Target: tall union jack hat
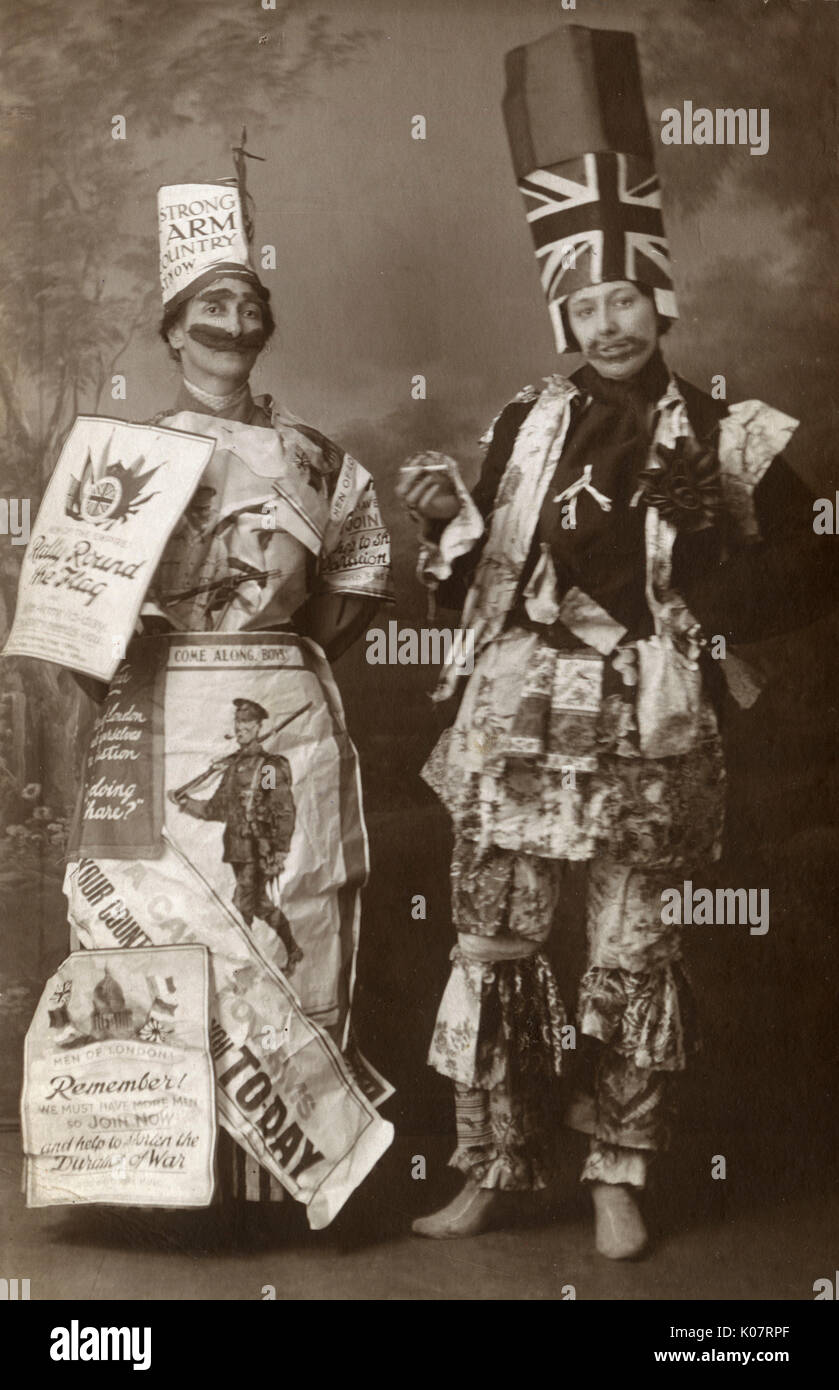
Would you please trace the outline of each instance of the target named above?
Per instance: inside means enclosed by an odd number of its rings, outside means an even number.
[[[649,288],[659,313],[667,318],[677,318],[669,250],[662,219],[660,185],[654,169],[652,145],[645,111],[635,38],[633,34],[569,25],[507,54],[503,109],[517,182],[523,195],[559,353],[577,348],[565,316],[566,299],[578,289],[624,279]]]

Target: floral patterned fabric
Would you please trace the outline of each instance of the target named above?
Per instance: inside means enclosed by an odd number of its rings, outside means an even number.
[[[678,868],[720,857],[724,814],[725,773],[716,717],[707,694],[702,693],[698,715],[699,743],[687,754],[659,759],[641,757],[635,706],[636,656],[634,643],[620,649],[609,659],[590,651],[585,665],[602,675],[602,699],[596,716],[591,709],[568,709],[563,698],[551,700],[551,692],[563,685],[555,676],[570,656],[579,663],[582,653],[558,653],[538,634],[513,628],[482,654],[468,683],[455,724],[442,735],[421,773],[451,814],[459,834],[478,843],[551,859],[586,860],[601,855],[646,869]]]
[[[435,1069],[459,1083],[489,1090],[509,1080],[538,1088],[553,1075],[559,1076],[563,1065],[561,1029],[569,1022],[549,963],[542,952],[527,960],[489,963],[469,960],[456,948],[452,954],[453,967],[438,1014],[429,1057]]]
[[[652,1151],[668,1143],[672,1105],[671,1074],[683,1070],[696,1043],[695,1015],[689,986],[680,964],[680,930],[661,922],[662,876],[604,859],[589,866],[587,908],[588,966],[580,982],[575,1045],[570,1047],[569,1022],[548,958],[538,946],[548,938],[562,900],[566,869],[561,861],[507,851],[458,836],[452,858],[452,913],[462,943],[452,951],[452,971],[439,1009],[428,1062],[457,1084],[458,1148],[451,1162],[486,1186],[518,1187],[541,1186],[549,1179],[551,1136],[561,1112],[555,1079],[569,1074],[577,1091],[564,1121],[605,1143]],[[518,943],[533,950],[526,959],[474,959],[474,942],[484,938],[490,946]],[[640,1167],[636,1163],[628,1180],[639,1186]]]
[[[555,1175],[556,1123],[561,1107],[557,1082],[552,1086],[517,1085],[502,1081],[490,1089],[455,1083],[457,1146],[449,1163],[483,1187],[523,1191],[543,1189]],[[566,1125],[592,1136],[580,1180],[628,1184],[643,1189],[655,1153],[668,1145],[675,1106],[672,1080],[667,1075],[640,1071],[629,1062],[615,1064],[605,1052],[595,1070],[590,1092],[578,1094],[563,1116]]]
[[[667,875],[646,873],[610,860],[597,860],[589,867],[587,913],[588,967],[580,982],[577,1011],[581,1033],[607,1044],[638,1067],[661,1071],[682,1071],[689,1055],[696,1047],[698,1034],[692,993],[681,962],[681,933],[661,921],[661,892],[667,885]]]
[[[554,1167],[550,1125],[551,1097],[546,1087],[520,1087],[513,1091],[508,1084],[500,1083],[491,1089],[471,1088],[461,1084],[455,1085],[455,1103],[458,1145],[449,1163],[483,1187],[507,1190],[536,1190],[546,1187],[551,1179]]]
[[[580,1070],[583,1075],[578,1088],[563,1116],[565,1125],[592,1136],[595,1141],[615,1145],[621,1148],[661,1151],[669,1147],[675,1110],[677,1079],[672,1073],[638,1068],[631,1059],[623,1057],[610,1048],[589,1049],[590,1055],[583,1058]]]
[[[593,1137],[584,1178],[643,1185],[647,1154],[668,1144],[676,1080],[696,1043],[695,1016],[676,929],[661,924],[661,879],[720,857],[726,778],[717,722],[698,664],[699,627],[670,581],[676,532],[703,529],[727,513],[731,541],[746,542],[756,534],[753,491],[796,423],[756,401],[732,407],[720,426],[717,456],[702,448],[693,434],[684,397],[671,374],[657,402],[647,464],[628,508],[644,504],[645,598],[654,623],[654,636],[627,642],[629,630],[580,589],[564,594],[546,544],[523,592],[520,583],[582,393],[573,381],[550,377],[521,425],[494,495],[486,537],[460,621],[472,629],[478,656],[453,727],[440,738],[422,773],[453,817],[456,839],[452,868],[453,915],[460,938],[438,1017],[428,1061],[457,1084],[458,1147],[451,1162],[486,1186],[539,1187],[548,1180],[556,1077],[572,1069],[576,1088],[565,1122]],[[538,948],[523,959],[475,959],[474,941],[484,938],[534,947],[547,940],[560,900],[564,864],[589,860],[588,962],[579,987],[576,1049],[563,1054],[564,1012],[547,956]],[[551,502],[565,502],[572,529],[580,497],[611,513],[613,500],[593,484],[591,459],[580,458],[580,472]],[[449,573],[445,531],[424,558],[438,580]],[[449,668],[439,682],[436,699],[453,694],[459,675]],[[518,602],[538,632],[516,624]],[[551,639],[550,628],[559,621],[572,637]]]
[[[668,381],[653,410],[654,430],[649,443],[649,470],[629,507],[642,500],[654,511],[656,502],[662,503],[676,529],[699,529],[723,512],[727,517],[728,542],[739,547],[760,534],[754,506],[754,490],[796,429],[798,421],[757,400],[733,404],[720,422],[716,459],[699,450],[678,380],[659,361]],[[574,414],[585,404],[585,392],[575,380],[556,375],[547,378],[538,394],[528,388],[521,399],[536,399],[519,429],[494,496],[486,539],[467,595],[461,621],[472,630],[478,654],[501,636],[511,613],[548,491],[563,454]],[[426,537],[421,548],[419,575],[434,587],[449,576],[454,559],[480,540],[485,526],[473,506],[453,520],[435,540]],[[455,692],[461,672],[451,661],[445,666],[433,698],[443,700]],[[736,679],[731,687],[734,698],[739,699],[743,681]],[[723,664],[723,674],[727,681],[729,668]]]
[[[734,520],[741,537],[747,540],[758,536],[759,530],[754,504],[754,492],[773,460],[783,449],[798,427],[798,420],[760,401],[750,400],[730,405],[728,413],[721,422],[718,445],[723,497],[726,511]]]
[[[453,921],[458,932],[493,937],[511,936],[542,944],[547,938],[558,899],[562,875],[561,866],[548,863],[541,857],[522,854],[513,855],[498,846],[481,847],[467,837],[458,836],[455,841],[451,864],[451,884]]]
[[[579,1026],[582,1033],[608,1044],[623,1056],[631,1058],[639,1069],[679,1072],[685,1068],[688,1055],[695,1048],[697,1035],[694,1005],[684,971],[678,965],[634,972],[614,968],[590,967],[581,979],[578,1006]]]

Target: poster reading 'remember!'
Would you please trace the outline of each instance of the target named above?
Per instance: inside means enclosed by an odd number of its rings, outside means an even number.
[[[191,1207],[208,1205],[213,1196],[216,1113],[208,1025],[209,989],[208,952],[198,944],[134,950],[73,952],[47,983],[26,1038],[26,1062],[22,1109],[26,1199],[29,1206],[82,1203]]]
[[[71,429],[41,506],[23,559],[16,616],[4,653],[46,659],[105,681],[112,677],[127,646],[151,578],[167,541],[211,456],[215,441],[195,434],[101,418],[78,417]]]

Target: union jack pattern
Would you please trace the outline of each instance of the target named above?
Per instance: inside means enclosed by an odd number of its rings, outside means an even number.
[[[646,284],[653,290],[659,313],[676,318],[671,262],[661,212],[661,193],[657,175],[643,159],[620,152],[587,153],[567,163],[533,171],[519,182],[536,247],[543,288],[551,306],[555,327],[561,332],[560,305],[577,289],[614,280],[630,280]]]

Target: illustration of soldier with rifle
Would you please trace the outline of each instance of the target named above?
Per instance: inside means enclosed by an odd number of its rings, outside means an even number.
[[[255,603],[254,595],[247,596],[247,586],[254,585],[257,591],[262,591],[270,580],[287,575],[287,567],[265,568],[229,551],[235,526],[249,517],[248,509],[219,521],[214,501],[216,489],[205,485],[198,488],[167,548],[159,569],[160,585],[158,596],[163,604],[173,611],[184,629],[217,629],[223,624],[231,603],[236,601],[245,608]],[[256,543],[256,552],[264,555],[273,534],[261,524],[249,528]],[[248,541],[247,537],[239,536],[238,542]],[[259,512],[258,517],[262,522],[265,513]]]
[[[303,956],[284,913],[270,898],[267,885],[282,873],[295,826],[295,807],[289,763],[285,757],[265,751],[263,744],[311,707],[308,703],[263,733],[259,732],[269,713],[253,699],[234,698],[234,736],[239,746],[237,751],[213,760],[208,769],[181,787],[168,792],[169,799],[180,811],[202,820],[224,822],[223,862],[231,864],[236,881],[232,902],[249,928],[256,916],[273,929],[282,940],[288,954],[284,972],[290,977]],[[209,799],[198,799],[192,793],[219,774],[222,779]]]

